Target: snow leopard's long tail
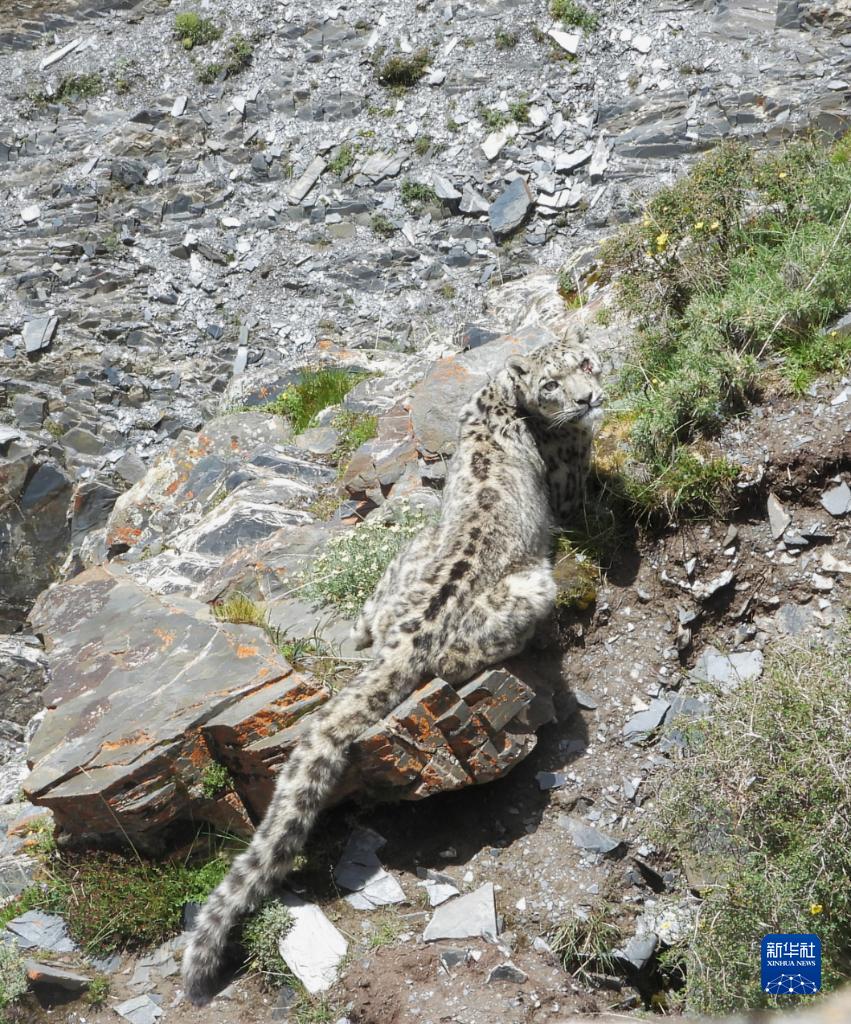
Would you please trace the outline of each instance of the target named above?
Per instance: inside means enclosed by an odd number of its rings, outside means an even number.
[[[204,904],[183,960],[183,983],[186,996],[196,1005],[204,1005],[221,989],[232,933],[245,915],[256,909],[288,874],[322,808],[343,777],[349,764],[351,744],[363,731],[390,711],[421,679],[408,637],[395,639],[335,697],[319,710],[277,779],[271,803],[247,850],[236,858],[228,874]]]

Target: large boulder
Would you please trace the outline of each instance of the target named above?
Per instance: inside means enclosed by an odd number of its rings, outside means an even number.
[[[31,801],[50,808],[61,830],[73,838],[101,843],[127,841],[151,849],[175,823],[207,821],[234,831],[249,831],[268,805],[276,774],[303,732],[306,718],[354,673],[348,621],[331,606],[317,607],[306,598],[301,580],[320,550],[342,531],[358,529],[346,512],[322,523],[310,511],[319,492],[338,486],[336,469],[295,443],[284,420],[262,412],[241,412],[215,418],[197,434],[184,433],[115,504],[104,531],[108,559],[43,592],[31,615],[33,630],[44,638],[51,677],[42,697],[48,710],[29,748],[32,771],[24,786]],[[509,770],[535,746],[537,727],[553,716],[550,696],[527,662],[492,668],[458,689],[439,679],[427,680],[385,718],[373,724],[356,742],[351,771],[336,794],[413,799],[494,779]],[[393,517],[398,502],[433,510],[441,502],[435,488],[455,441],[458,413],[467,398],[513,354],[529,351],[552,336],[539,330],[527,329],[434,362],[409,403],[390,400],[392,381],[366,382],[351,399],[352,408],[379,411],[378,436],[354,453],[343,482],[364,513]]]

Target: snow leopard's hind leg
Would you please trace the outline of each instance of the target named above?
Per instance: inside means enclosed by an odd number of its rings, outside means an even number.
[[[541,560],[525,569],[507,576],[485,595],[479,595],[470,608],[461,618],[454,631],[454,636],[441,655],[438,664],[440,676],[452,683],[464,682],[486,668],[521,652],[553,607],[556,593],[556,586],[549,561]]]

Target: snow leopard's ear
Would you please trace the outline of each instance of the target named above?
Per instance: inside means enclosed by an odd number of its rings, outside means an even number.
[[[518,383],[523,381],[529,374],[531,367],[529,361],[521,356],[512,356],[506,362],[506,369],[514,381]]]

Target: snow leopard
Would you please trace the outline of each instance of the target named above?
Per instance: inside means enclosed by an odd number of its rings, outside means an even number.
[[[351,763],[353,742],[422,683],[437,676],[457,686],[489,667],[520,652],[553,608],[556,590],[551,561],[554,529],[579,499],[588,467],[593,434],[601,415],[600,360],[579,335],[543,345],[527,355],[516,355],[472,396],[461,412],[457,447],[450,463],[439,520],[416,535],[390,564],[353,628],[358,648],[373,647],[368,662],[348,685],[311,716],[297,745],[278,775],[272,800],[250,843],[202,909],[183,962],[183,986],[189,1001],[205,1005],[221,988],[237,925],[266,899],[290,871],[320,813],[329,803]]]

